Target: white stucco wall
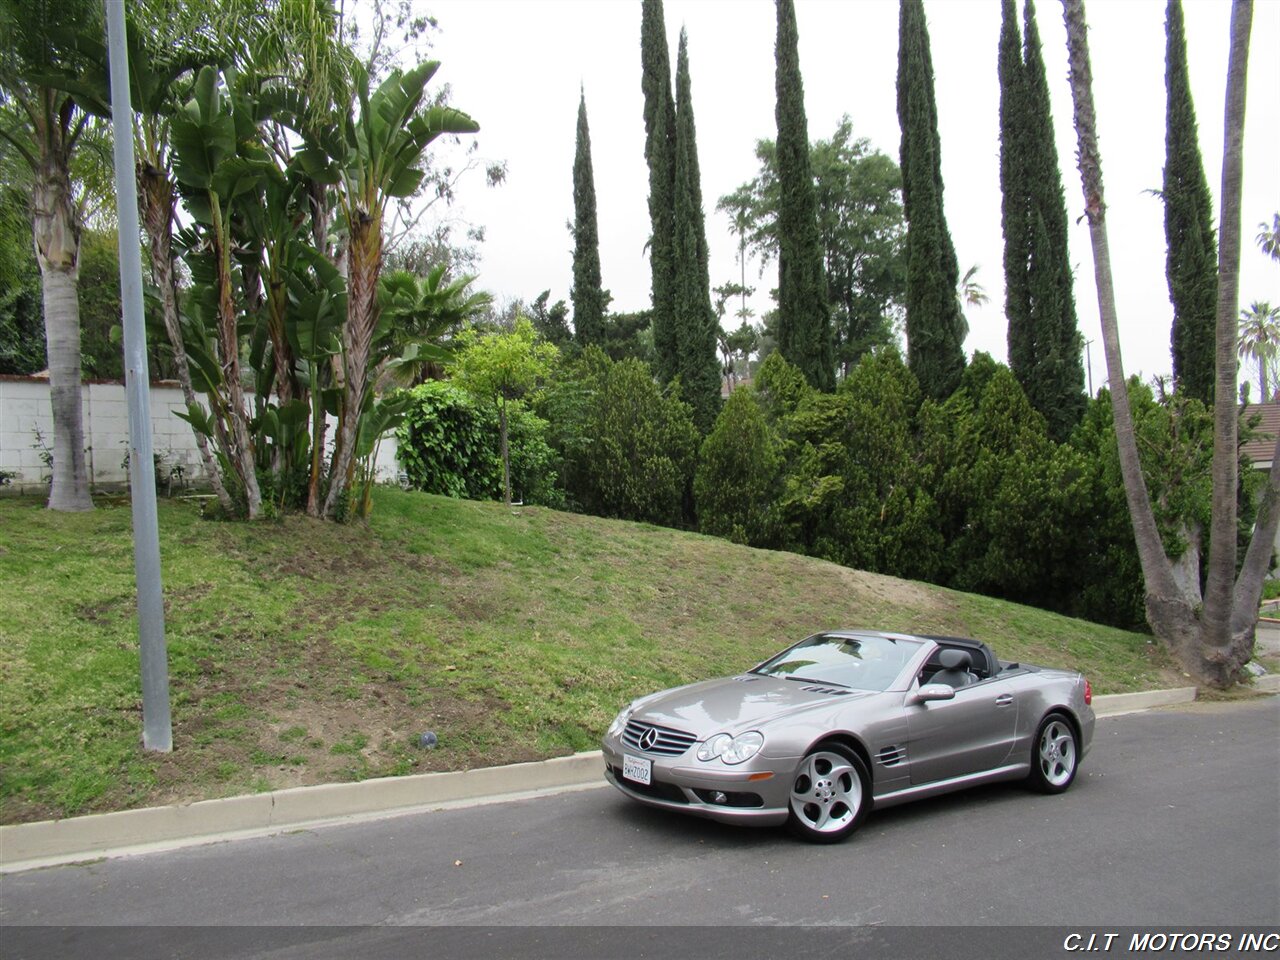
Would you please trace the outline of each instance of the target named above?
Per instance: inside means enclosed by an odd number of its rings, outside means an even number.
[[[47,380],[22,377],[0,377],[0,470],[18,474],[9,486],[0,488],[7,492],[33,492],[46,485],[48,474],[36,441],[37,429],[48,447],[52,449],[53,423]],[[82,397],[87,465],[93,485],[118,486],[127,483],[127,472],[122,463],[128,448],[128,409],[123,383],[84,383]],[[164,456],[167,467],[182,463],[186,479],[198,483],[205,478],[191,426],[174,413],[186,409],[180,389],[176,385],[152,384],[150,394],[153,449]],[[394,481],[398,472],[395,437],[388,435],[380,446],[376,469],[379,480]]]

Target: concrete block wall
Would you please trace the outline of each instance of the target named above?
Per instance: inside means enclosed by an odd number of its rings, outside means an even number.
[[[49,473],[43,462],[37,440],[37,430],[52,450],[53,422],[47,380],[29,377],[0,376],[0,470],[19,475],[0,491],[36,493],[45,487]],[[123,463],[128,447],[128,410],[124,384],[116,382],[89,382],[82,387],[82,405],[87,464],[92,484],[111,489],[128,483],[127,470]],[[164,469],[181,465],[186,480],[199,484],[205,477],[191,426],[176,414],[187,410],[179,386],[159,382],[151,386],[150,399],[153,449],[164,457]],[[398,474],[395,437],[389,434],[380,446],[376,469],[379,480],[393,482]],[[329,435],[332,439],[336,425],[331,419]]]

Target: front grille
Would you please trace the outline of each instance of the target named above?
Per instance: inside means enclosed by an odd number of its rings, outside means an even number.
[[[644,784],[624,778],[620,767],[610,765],[609,769],[615,777],[616,781],[630,791],[641,795],[675,803],[688,804],[689,800],[685,793],[678,787],[672,784],[654,780],[649,784]]]
[[[696,742],[695,735],[682,731],[636,720],[629,720],[621,738],[627,747],[652,754],[667,756],[680,756]],[[651,728],[657,735],[657,739],[649,749],[642,748],[639,741]]]

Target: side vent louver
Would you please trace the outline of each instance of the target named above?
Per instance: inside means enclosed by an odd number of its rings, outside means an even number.
[[[802,687],[805,691],[825,694],[835,696],[843,696],[848,694],[849,690],[813,685]]]
[[[882,766],[889,767],[895,766],[903,762],[906,758],[906,753],[905,748],[898,746],[889,746],[884,748],[878,753],[877,758]]]
[[[733,678],[736,681],[744,683],[754,682],[760,678],[758,676],[750,675],[740,675]]]

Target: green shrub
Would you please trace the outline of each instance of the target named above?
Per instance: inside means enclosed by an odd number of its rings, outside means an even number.
[[[429,381],[412,389],[412,402],[397,432],[399,462],[412,488],[462,499],[500,499],[502,495],[502,469],[499,448],[498,416],[495,408],[447,382]],[[524,502],[560,507],[563,497],[557,485],[553,451],[547,443],[548,423],[516,401],[508,406],[511,467],[513,494]]]
[[[700,464],[695,475],[694,488],[699,524],[701,532],[727,538],[738,543],[760,546],[771,544],[773,537],[772,504],[776,494],[781,463],[774,440],[755,395],[748,389],[739,389],[729,397],[701,448]]]
[[[539,403],[553,424],[552,441],[561,459],[566,496],[573,507],[594,515],[676,526],[687,518],[686,504],[689,496],[699,439],[689,406],[678,399],[678,387],[659,388],[647,364],[631,358],[615,363],[598,349],[588,349],[578,361],[564,366]]]

